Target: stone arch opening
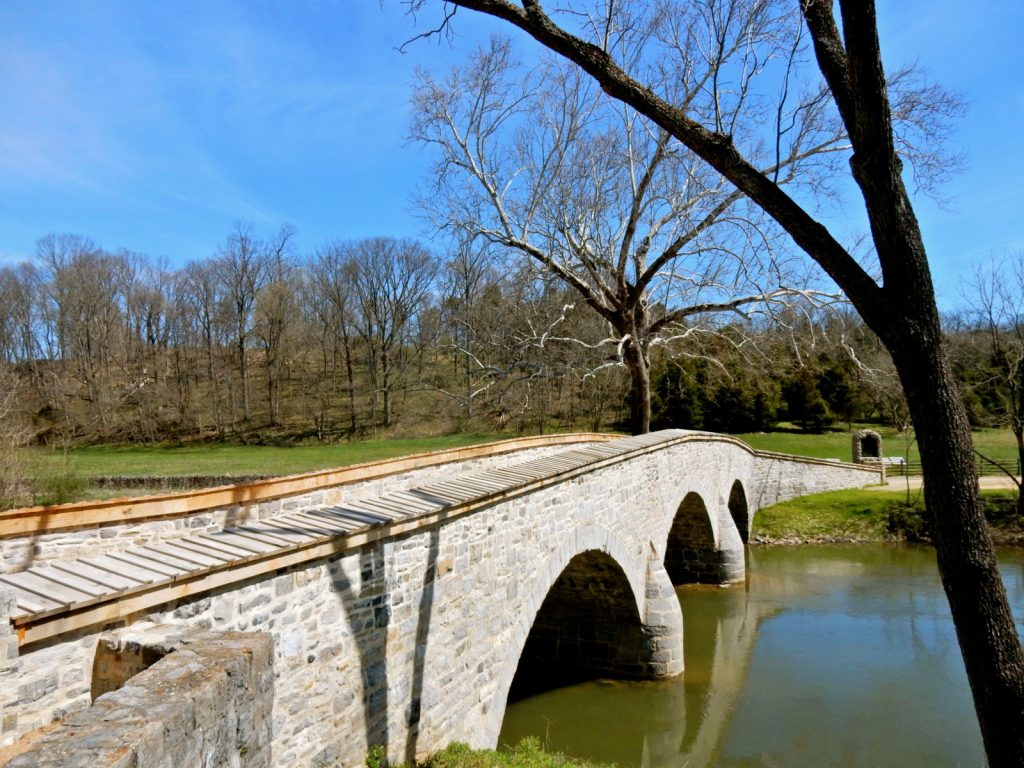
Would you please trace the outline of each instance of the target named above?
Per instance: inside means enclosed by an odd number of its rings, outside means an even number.
[[[647,669],[644,661],[649,654],[635,597],[624,572],[609,554],[596,550],[589,550],[573,557],[549,590],[535,618],[522,652],[508,695],[509,702],[569,684],[602,677],[630,678],[643,677]]]
[[[712,522],[703,498],[695,492],[689,492],[679,506],[669,531],[665,549],[665,568],[673,584],[700,583],[723,583],[723,559],[717,550]]]
[[[868,463],[881,460],[883,454],[881,437],[878,432],[871,430],[857,430],[851,434],[852,446],[852,462],[857,463]]]
[[[737,479],[731,486],[728,502],[728,508],[731,516],[739,532],[740,537],[743,543],[747,545],[750,529],[749,511],[745,491],[741,482]]]

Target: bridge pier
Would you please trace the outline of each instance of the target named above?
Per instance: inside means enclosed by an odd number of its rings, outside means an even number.
[[[643,624],[646,644],[642,677],[651,679],[679,675],[683,670],[683,618],[678,599],[669,575],[652,545],[652,556],[648,559],[645,583],[645,598],[646,610]]]

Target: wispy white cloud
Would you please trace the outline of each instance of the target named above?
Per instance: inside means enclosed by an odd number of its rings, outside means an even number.
[[[405,146],[408,84],[414,65],[442,71],[484,40],[489,25],[471,13],[458,15],[459,50],[423,41],[402,56],[394,48],[417,31],[402,14],[402,4],[344,0],[293,4],[214,0],[210,2],[99,0],[82,3],[37,0],[0,3],[0,259],[21,259],[37,237],[52,231],[81,231],[109,246],[194,255],[210,253],[234,218],[247,218],[264,227],[291,220],[304,236],[415,230],[406,204],[423,162],[417,149]],[[996,210],[981,242],[1011,242],[1006,223],[1019,208],[1020,153],[1012,148],[1024,110],[1024,92],[1013,69],[1024,69],[1024,54],[1012,39],[1024,21],[1024,6],[1017,0],[995,0],[997,10],[964,15],[962,4],[946,0],[910,0],[882,8],[883,42],[892,62],[935,62],[940,76],[952,71],[989,125],[967,121],[954,140],[973,151],[975,169],[951,190],[965,230],[981,231],[984,211]],[[936,264],[956,261],[939,251],[951,238],[935,237]]]

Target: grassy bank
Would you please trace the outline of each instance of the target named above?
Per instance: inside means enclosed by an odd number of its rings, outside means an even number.
[[[751,542],[766,544],[785,544],[817,542],[856,542],[910,540],[927,540],[926,516],[920,492],[912,492],[909,505],[905,491],[886,492],[873,490],[844,490],[808,496],[768,507],[758,512],[755,516]],[[1024,522],[1015,513],[1015,495],[1009,491],[984,491],[982,495],[993,536],[999,543],[1024,544]]]
[[[464,744],[456,743],[433,755],[424,762],[410,766],[406,764],[392,768],[612,768],[603,764],[589,762],[575,759],[560,753],[546,752],[541,748],[539,740],[533,737],[524,739],[513,748],[506,750],[473,750]],[[384,768],[386,763],[380,750],[374,750],[366,759],[367,768]]]

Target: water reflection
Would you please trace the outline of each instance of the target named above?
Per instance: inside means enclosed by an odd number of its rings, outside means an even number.
[[[951,620],[930,549],[875,546],[751,550],[747,583],[727,588],[692,586],[678,590],[684,614],[686,673],[676,680],[655,682],[592,682],[546,693],[509,705],[501,737],[502,743],[513,743],[526,735],[536,735],[551,749],[626,766],[677,767],[724,766],[982,766],[983,752]],[[1024,555],[1019,550],[1002,554],[1004,576],[1019,625],[1024,611]]]

